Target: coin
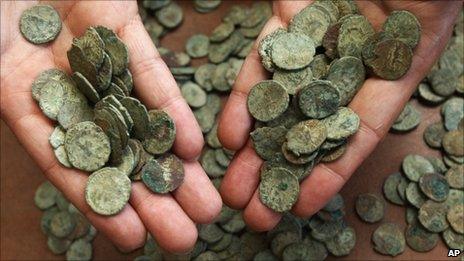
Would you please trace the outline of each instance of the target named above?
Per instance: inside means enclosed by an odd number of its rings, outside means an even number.
[[[464,234],[464,222],[463,224],[464,216],[464,207],[462,204],[458,204],[453,206],[448,210],[447,217],[447,219],[452,228],[457,232],[461,234]]]
[[[317,80],[312,82],[304,87],[299,91],[298,96],[299,107],[303,113],[308,117],[311,118],[321,119],[333,114],[336,112],[340,103],[340,95],[338,90],[334,88],[330,81]]]
[[[101,128],[92,122],[87,121],[76,124],[67,131],[65,141],[65,148],[68,155],[69,162],[76,168],[86,171],[93,171],[102,167],[108,161],[110,153],[110,143],[108,137],[106,136]]]
[[[384,218],[385,208],[385,202],[381,197],[374,194],[367,193],[365,194],[361,194],[357,197],[355,205],[356,211],[360,218],[364,221],[370,223],[374,223],[379,221]]]
[[[59,238],[63,238],[68,236],[74,229],[76,225],[76,224],[75,220],[71,214],[66,211],[61,211],[57,213],[51,218],[50,225],[50,232],[55,236]]]
[[[282,69],[290,70],[299,69],[306,67],[312,60],[315,53],[315,49],[314,44],[311,38],[303,34],[289,33],[283,33],[278,35],[277,35],[271,46],[271,58],[273,63],[278,67]]]
[[[83,260],[81,261],[91,260],[92,256],[92,245],[88,242],[82,239],[78,239],[71,244],[69,248],[66,252],[66,259],[69,260]]]
[[[325,140],[327,136],[327,130],[325,125],[321,121],[315,120],[306,120],[308,121],[303,121],[295,125],[290,129],[286,135],[287,141],[286,145],[288,149],[292,151],[295,155],[299,156],[301,154],[309,154],[317,150],[322,144]]]
[[[184,169],[182,161],[178,157],[173,154],[165,154],[160,157],[155,159],[155,158],[149,160],[142,169],[142,180],[147,187],[154,192],[159,193],[167,193],[173,191],[181,185],[184,179]]]
[[[261,58],[261,62],[265,69],[271,72],[273,72],[275,68],[275,65],[272,60],[271,53],[272,48],[271,48],[274,42],[277,37],[278,36],[287,32],[285,29],[281,28],[277,28],[277,29],[267,35],[259,42],[258,49],[258,54],[259,54]]]
[[[278,82],[274,81],[266,80],[267,81],[262,81],[253,86],[250,91],[247,99],[247,103],[248,109],[250,113],[255,119],[266,122],[275,119],[287,109],[289,102],[289,97],[286,91]]]
[[[209,38],[212,42],[221,42],[223,41],[231,35],[235,28],[234,23],[224,22],[214,28]]]
[[[281,258],[286,247],[293,243],[299,242],[301,239],[301,235],[297,235],[299,234],[292,232],[294,231],[287,231],[277,234],[272,240],[270,246],[272,251],[274,255]]]
[[[449,224],[446,217],[448,208],[445,203],[438,203],[431,200],[427,200],[420,208],[418,218],[421,224],[428,230],[435,233],[441,232],[445,230],[449,227]]]
[[[354,57],[346,56],[334,61],[330,66],[328,73],[327,78],[338,91],[340,98],[340,105],[343,106],[347,105],[350,102],[364,82],[365,78],[365,70],[361,60]]]
[[[131,183],[126,174],[115,168],[106,167],[95,172],[90,175],[85,188],[85,198],[88,205],[97,213],[101,215],[113,215],[119,213],[125,206],[129,199],[131,190]]]
[[[441,148],[442,144],[441,143],[446,131],[441,121],[430,124],[424,131],[423,136],[423,138],[427,145],[433,148]]]
[[[281,168],[272,168],[266,171],[270,172],[262,176],[262,179],[259,186],[259,190],[260,198],[263,204],[277,212],[284,212],[290,210],[293,205],[296,201],[298,197],[299,193],[299,186],[298,179],[292,174],[288,170]]]
[[[395,256],[402,253],[405,247],[405,239],[403,233],[400,229],[398,225],[394,223],[384,223],[377,228],[372,235],[372,240],[374,243],[374,249],[380,253],[386,255]]]
[[[111,61],[112,69],[112,75],[121,75],[125,70],[128,66],[129,60],[128,48],[123,42],[112,30],[107,28],[103,26],[96,26],[95,29],[101,38],[104,43],[104,49],[107,53]]]
[[[449,185],[447,181],[443,175],[434,173],[427,173],[419,178],[419,185],[421,190],[426,196],[435,201],[440,202],[445,201],[448,195],[449,191]]]
[[[182,95],[188,104],[190,106],[194,108],[202,107],[202,106],[206,104],[207,96],[206,92],[199,86],[196,84],[192,82],[187,82],[181,86],[181,91]]]
[[[443,104],[441,108],[441,112],[443,116],[444,124],[445,128],[449,131],[457,129],[459,122],[463,117],[464,119],[464,112],[462,109],[464,106],[464,99],[455,97],[449,99]]]
[[[226,171],[227,170],[216,161],[216,155],[214,150],[210,149],[206,149],[201,157],[200,162],[203,168],[210,178],[211,177],[220,177],[224,175]]]
[[[373,27],[365,17],[361,15],[351,15],[342,21],[339,31],[337,49],[340,57],[351,56],[361,58],[361,54],[365,41],[375,33]]]
[[[212,243],[217,242],[222,239],[225,233],[215,224],[211,224],[203,224],[199,226],[198,233],[199,238],[203,240],[208,243]]]
[[[56,203],[55,199],[58,192],[56,188],[48,181],[44,181],[38,188],[35,193],[34,198],[34,202],[35,204],[39,209],[43,210],[47,209],[51,207]]]
[[[58,238],[52,235],[49,235],[47,239],[47,246],[48,248],[53,254],[58,255],[65,253],[71,244],[72,242],[71,240],[64,238],[65,239]]]
[[[402,175],[401,173],[397,172],[388,176],[388,178],[384,181],[383,190],[385,198],[391,202],[398,205],[404,205],[404,201],[400,196],[397,189],[400,182],[405,179]]]
[[[418,43],[420,39],[421,33],[421,27],[419,22],[415,15],[405,10],[401,10],[397,11],[392,11],[383,25],[383,30],[385,34],[392,38],[398,39],[408,45],[409,47],[414,48]]]
[[[174,2],[170,2],[169,4],[163,7],[155,12],[155,15],[158,21],[164,26],[168,28],[174,28],[178,26],[182,23],[183,19],[183,14],[182,10],[180,6]]]
[[[400,115],[403,118],[399,117],[399,118],[392,126],[392,130],[394,130],[400,132],[404,132],[409,131],[415,128],[420,124],[421,120],[421,115],[419,111],[413,106],[409,103],[407,103],[403,111]]]
[[[185,48],[187,53],[187,54],[193,58],[198,58],[206,56],[208,54],[209,44],[209,39],[206,35],[202,34],[197,34],[192,36],[187,40]]]
[[[348,107],[340,107],[335,114],[331,115],[321,121],[326,125],[327,133],[327,139],[334,140],[338,140],[346,138],[354,134],[358,129],[360,124],[360,120],[358,115]]]
[[[321,162],[326,163],[334,161],[338,159],[343,156],[346,150],[347,146],[346,144],[343,144],[339,146],[325,152],[323,157],[321,158]]]
[[[42,72],[35,78],[31,88],[32,90],[32,96],[35,100],[39,102],[40,100],[40,95],[41,89],[51,81],[61,82],[62,81],[69,80],[69,78],[66,74],[66,73],[58,69],[54,68],[50,69],[49,69]]]
[[[458,249],[462,251],[464,250],[464,239],[463,235],[456,232],[453,229],[449,228],[443,232],[442,236],[447,246],[451,249]]]
[[[446,99],[445,98],[434,93],[430,86],[426,83],[420,83],[418,87],[418,92],[420,96],[420,98],[424,100],[426,102],[432,104],[437,104],[442,102]]]
[[[406,198],[409,203],[417,208],[419,208],[424,204],[427,199],[427,197],[423,194],[416,182],[410,182],[406,189],[405,194]]]
[[[250,133],[251,140],[253,141],[253,146],[256,152],[262,159],[267,160],[271,160],[277,157],[282,157],[281,153],[281,149],[282,145],[285,140],[285,137],[287,133],[287,129],[281,125],[277,127],[264,127],[256,129]]]
[[[448,170],[445,175],[445,177],[448,182],[450,187],[459,189],[463,189],[464,187],[464,165],[459,165],[454,167],[453,167]]]
[[[406,243],[414,250],[420,252],[427,252],[433,249],[437,245],[439,238],[438,234],[427,231],[421,224],[417,223],[413,224],[409,224],[405,232]]]
[[[288,70],[276,69],[273,75],[273,80],[280,83],[287,91],[287,93],[291,95],[295,95],[300,89],[307,85],[311,82],[313,77],[312,72],[310,66],[302,69],[296,70]]]
[[[330,239],[337,235],[340,231],[342,231],[345,226],[345,222],[343,219],[339,220],[331,220],[325,221],[315,217],[311,219],[309,223],[309,227],[311,228],[311,236],[315,239],[321,242],[325,242]]]
[[[308,5],[295,15],[291,20],[288,26],[290,32],[305,34],[310,37],[314,42],[314,46],[320,46],[322,43],[322,39],[326,32],[330,24],[330,18],[325,12],[318,8],[312,5]]]
[[[321,243],[308,237],[304,241],[291,244],[285,248],[281,258],[286,261],[297,260],[323,260],[327,258],[328,253],[326,247]]]
[[[91,102],[95,103],[99,101],[100,97],[98,93],[94,87],[92,85],[82,74],[78,72],[74,72],[72,76],[73,79],[79,89]]]
[[[324,210],[332,212],[341,209],[344,205],[344,201],[342,196],[338,193],[334,195],[329,202],[327,202],[323,209]]]
[[[325,242],[327,248],[330,253],[335,256],[345,256],[349,254],[354,247],[356,243],[356,235],[355,230],[351,227],[347,227],[337,234],[337,235]]]
[[[62,25],[60,17],[58,13],[52,6],[48,5],[36,5],[29,8],[22,12],[19,25],[20,31],[25,38],[30,42],[34,44],[40,44],[49,42],[55,39],[61,31]]]
[[[171,117],[165,112],[161,110],[151,110],[147,113],[149,114],[149,119],[148,128],[146,133],[145,138],[142,142],[144,147],[149,153],[154,154],[162,154],[168,151],[172,146],[174,142],[176,134],[176,130],[175,125]]]
[[[411,154],[406,156],[403,160],[402,164],[402,168],[406,177],[410,179],[412,181],[418,182],[420,177],[428,173],[434,173],[434,168],[432,164],[425,158],[423,156]]]
[[[461,157],[464,156],[464,131],[460,130],[453,130],[448,132],[443,136],[442,145],[446,153],[450,154],[449,155]]]

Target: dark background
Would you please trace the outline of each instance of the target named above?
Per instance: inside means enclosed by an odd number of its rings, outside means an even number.
[[[15,137],[2,120],[0,127],[1,131],[0,159],[1,185],[1,237],[0,260],[43,260],[64,259],[64,256],[55,256],[48,249],[46,243],[46,236],[42,234],[39,224],[42,212],[34,206],[33,199],[36,188],[45,180],[42,173],[20,145]],[[356,246],[350,255],[344,258],[348,260],[384,260],[390,257],[380,255],[375,252],[370,239],[372,233],[381,223],[369,224],[361,222],[354,211],[354,202],[358,194],[367,192],[376,193],[381,193],[384,179],[390,174],[399,170],[403,158],[410,153],[425,155],[438,155],[437,151],[429,149],[425,144],[422,138],[423,131],[426,126],[440,118],[438,107],[426,107],[414,102],[422,114],[422,121],[418,128],[406,134],[388,134],[373,153],[356,172],[341,192],[345,200],[348,224],[355,228],[357,236]],[[185,19],[181,27],[167,34],[161,41],[161,45],[177,51],[182,51],[187,38],[194,34],[199,33],[209,34],[215,26],[219,24],[221,18],[236,1],[224,1],[218,9],[208,14],[200,14],[194,11],[191,2],[183,1],[180,3],[184,10]],[[94,255],[94,260],[131,260],[142,253],[141,249],[129,254],[122,254],[100,233],[93,243]],[[428,253],[417,253],[407,247],[405,251],[394,259],[400,260],[447,260],[447,248],[440,239],[438,246]],[[388,203],[385,217],[382,222],[395,222],[405,229],[405,208]],[[197,66],[205,60],[197,60],[192,63]]]

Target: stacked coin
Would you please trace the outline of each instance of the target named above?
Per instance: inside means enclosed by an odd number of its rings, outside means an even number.
[[[149,189],[157,193],[167,193],[176,189],[183,182],[184,172],[181,160],[169,152],[175,139],[176,131],[174,123],[168,114],[161,110],[148,110],[139,100],[130,96],[133,86],[132,76],[128,69],[129,57],[127,47],[112,30],[101,26],[89,27],[82,36],[74,39],[67,54],[73,73],[70,78],[65,72],[55,69],[50,69],[43,72],[36,78],[32,86],[32,95],[38,102],[45,115],[59,124],[50,137],[50,142],[60,163],[67,167],[71,167],[92,173],[88,180],[85,193],[85,198],[90,207],[97,213],[104,215],[112,215],[121,211],[129,200],[132,181],[142,180]]]
[[[66,260],[90,260],[92,257],[92,242],[97,233],[96,229],[90,224],[83,214],[78,211],[52,184],[47,181],[39,186],[35,194],[34,199],[35,205],[40,209],[44,211],[40,222],[41,231],[47,236],[47,245],[51,252],[58,255],[66,253]]]

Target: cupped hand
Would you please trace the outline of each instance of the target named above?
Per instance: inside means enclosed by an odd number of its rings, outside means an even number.
[[[219,194],[195,159],[201,151],[203,144],[202,134],[190,109],[182,97],[174,79],[161,59],[144,27],[138,14],[136,1],[58,1],[50,3],[59,13],[63,23],[62,29],[58,37],[52,43],[41,45],[34,45],[25,40],[19,32],[19,21],[22,11],[38,3],[34,1],[15,2],[11,1],[1,2],[1,116],[50,181],[65,194],[68,199],[102,232],[123,251],[129,251],[144,245],[147,231],[151,233],[162,247],[171,252],[185,252],[193,246],[197,238],[196,223],[209,223],[219,212],[222,205]],[[52,68],[58,68],[71,73],[66,53],[71,46],[72,38],[83,34],[88,26],[102,25],[114,30],[128,47],[130,58],[129,68],[133,75],[136,94],[149,109],[156,108],[165,110],[174,120],[177,130],[174,151],[178,156],[184,159],[185,177],[184,183],[173,193],[163,195],[151,193],[141,182],[133,183],[130,202],[119,214],[112,216],[101,216],[93,212],[84,200],[84,190],[88,174],[78,170],[65,168],[57,162],[47,139],[54,129],[54,123],[44,116],[31,95],[31,85],[35,77],[42,71]]]
[[[376,30],[380,30],[389,13],[395,10],[407,10],[415,14],[422,26],[422,33],[420,41],[414,52],[411,68],[405,76],[395,81],[389,81],[376,78],[368,78],[349,105],[361,118],[360,130],[349,140],[345,154],[335,162],[327,164],[323,163],[317,165],[312,171],[311,175],[300,184],[300,194],[298,200],[292,209],[293,214],[303,217],[308,217],[316,212],[338,192],[358,167],[369,155],[387,133],[390,127],[409,99],[418,84],[424,77],[444,49],[451,34],[456,17],[462,6],[462,1],[357,1],[360,12],[367,17]],[[233,160],[223,180],[220,192],[225,203],[233,208],[244,209],[244,219],[251,228],[261,231],[272,229],[282,216],[261,203],[257,188],[259,184],[259,169],[263,161],[255,152],[248,135],[253,125],[253,120],[248,112],[246,103],[248,92],[256,83],[270,77],[269,73],[262,67],[257,49],[260,39],[280,27],[287,27],[292,17],[313,1],[275,1],[273,5],[273,15],[265,26],[257,40],[253,49],[246,59],[222,114],[218,131],[219,139],[226,148],[239,151]]]

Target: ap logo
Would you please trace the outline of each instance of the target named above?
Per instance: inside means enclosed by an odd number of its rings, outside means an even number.
[[[460,255],[461,251],[458,249],[450,249],[448,252],[448,257],[456,257]]]

